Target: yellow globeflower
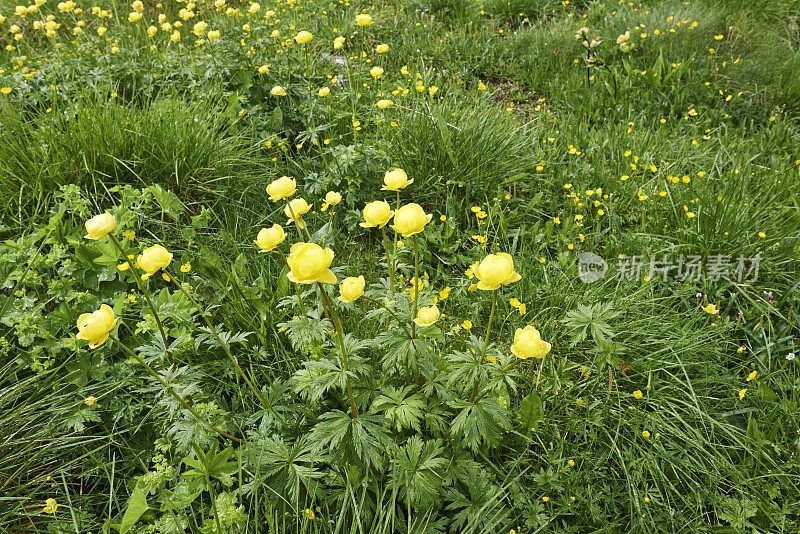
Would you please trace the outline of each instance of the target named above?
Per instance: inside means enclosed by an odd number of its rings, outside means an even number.
[[[363,210],[363,216],[366,222],[361,222],[359,226],[366,228],[370,228],[374,227],[381,228],[385,226],[391,218],[394,213],[386,201],[374,201],[367,204],[366,205]]]
[[[291,247],[289,256],[287,260],[291,271],[286,276],[293,282],[307,284],[318,282],[330,284],[337,284],[336,275],[329,269],[335,253],[329,248],[322,249],[319,245],[312,243],[297,242]]]
[[[85,238],[96,240],[100,239],[116,228],[116,221],[114,216],[108,213],[103,213],[91,218],[85,222],[86,233]]]
[[[331,206],[334,206],[341,202],[342,198],[340,193],[333,191],[326,193],[325,202]]]
[[[48,498],[46,501],[46,504],[42,511],[47,514],[51,514],[55,513],[59,505],[57,503],[56,499],[52,498]]]
[[[376,79],[380,78],[384,72],[384,68],[377,66],[371,68],[369,72],[372,77]]]
[[[143,270],[146,271],[148,276],[152,276],[156,272],[169,266],[174,255],[161,245],[154,245],[144,250],[143,254],[137,258],[137,266]]]
[[[221,36],[221,32],[218,30],[210,30],[212,31],[208,31],[207,36],[208,40],[211,41],[215,41],[219,40]]]
[[[499,253],[497,254],[488,254],[474,269],[474,273],[479,281],[476,288],[484,290],[496,290],[502,285],[506,285],[518,281],[521,277],[514,269],[513,259],[508,253]]]
[[[297,198],[290,201],[284,209],[284,213],[288,218],[287,224],[295,222],[300,229],[307,227],[305,223],[302,219],[302,216],[310,210],[311,206],[302,198]]]
[[[260,252],[267,252],[272,250],[285,240],[286,235],[282,227],[276,223],[270,228],[262,228],[258,234],[255,242],[261,250]]]
[[[392,100],[386,99],[381,99],[376,103],[376,107],[377,107],[382,110],[383,110],[389,107],[393,104]]]
[[[395,191],[399,191],[413,183],[413,179],[409,180],[407,175],[403,169],[397,168],[393,170],[385,172],[384,180],[384,184],[381,190]]]
[[[297,43],[302,44],[306,44],[312,41],[313,36],[310,32],[306,31],[300,31],[294,38]]]
[[[270,196],[268,198],[274,202],[285,199],[293,195],[297,191],[296,180],[286,176],[284,176],[270,183],[267,188],[267,192]]]
[[[368,14],[358,14],[355,19],[357,24],[362,27],[366,27],[372,25],[373,21],[372,17]]]
[[[284,87],[277,85],[279,86],[274,86],[270,91],[273,96],[286,96],[287,93]]]
[[[551,344],[542,340],[539,331],[534,327],[529,325],[521,329],[516,329],[514,337],[514,342],[510,349],[512,353],[520,359],[525,359],[533,357],[539,359],[548,354],[551,349]]]
[[[395,231],[399,233],[404,237],[409,237],[423,231],[425,226],[432,218],[432,214],[426,214],[422,208],[417,203],[412,203],[403,206],[397,210],[394,216],[395,224],[391,226]]]
[[[86,340],[90,342],[89,348],[93,349],[98,347],[108,339],[109,333],[116,324],[116,319],[112,308],[104,303],[99,309],[91,313],[82,314],[77,321],[77,327],[80,332],[76,335],[77,339]]]
[[[414,323],[421,327],[425,327],[429,326],[433,324],[438,320],[440,316],[440,312],[437,306],[433,305],[434,306],[419,308],[417,316],[414,320]]]
[[[323,97],[325,97],[329,95],[330,93],[330,88],[326,86],[319,89],[318,94],[318,96]]]
[[[334,38],[334,49],[338,50],[342,48],[343,48],[345,41],[345,37],[341,36]]]
[[[348,303],[353,302],[362,296],[364,291],[365,281],[363,275],[356,277],[349,277],[344,279],[340,284],[340,296],[337,298],[342,302]]]
[[[381,44],[376,47],[376,52],[380,54],[387,53],[389,50],[389,46],[386,44]]]

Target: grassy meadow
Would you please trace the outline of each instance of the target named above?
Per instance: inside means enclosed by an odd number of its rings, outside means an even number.
[[[385,0],[184,0],[0,2],[0,532],[64,534],[293,533],[345,534],[796,533],[800,530],[800,328],[800,0]]]

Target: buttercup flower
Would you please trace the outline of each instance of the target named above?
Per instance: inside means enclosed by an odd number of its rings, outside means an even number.
[[[514,337],[514,342],[511,348],[511,352],[520,359],[525,359],[533,357],[539,359],[544,357],[551,349],[550,343],[542,340],[537,329],[530,325],[520,329],[516,329]]]
[[[356,277],[349,277],[344,279],[340,284],[340,296],[337,298],[342,302],[348,303],[353,302],[362,296],[364,291],[365,281],[363,275]]]
[[[363,215],[365,222],[360,223],[360,226],[366,228],[370,228],[374,227],[381,228],[386,225],[394,213],[386,201],[374,201],[367,204],[366,205],[363,210]]]
[[[302,44],[306,44],[310,42],[313,38],[313,36],[310,32],[306,31],[300,31],[294,38],[297,43]]]
[[[382,110],[387,108],[391,106],[393,103],[391,100],[387,99],[381,99],[376,103],[376,107],[377,107]]]
[[[93,396],[89,396],[84,400],[84,404],[88,406],[95,406],[97,403],[97,398]]]
[[[98,347],[108,339],[110,332],[116,324],[116,319],[112,308],[104,303],[99,309],[91,313],[82,314],[77,321],[77,327],[80,332],[76,335],[77,339],[86,340],[90,342],[89,348],[93,349]]]
[[[329,206],[334,206],[341,202],[342,198],[340,193],[333,191],[331,191],[326,194],[325,201]]]
[[[284,87],[277,85],[279,86],[274,86],[270,91],[273,96],[286,96],[287,93]]]
[[[114,230],[116,226],[116,221],[114,216],[108,213],[104,213],[93,217],[85,222],[85,226],[87,233],[84,237],[93,240],[98,240]]]
[[[384,180],[384,184],[381,190],[395,191],[399,191],[413,183],[413,179],[409,180],[407,175],[403,169],[397,168],[393,170],[385,172]]]
[[[293,195],[297,191],[296,183],[296,179],[284,176],[270,183],[267,188],[267,192],[270,196],[268,198],[274,202],[285,199]]]
[[[414,323],[421,327],[425,327],[429,326],[433,324],[439,319],[440,315],[439,308],[435,305],[432,306],[419,308],[417,316],[414,320]]]
[[[58,505],[55,498],[48,498],[46,501],[46,505],[42,510],[44,513],[51,514],[55,513],[58,507]]]
[[[288,218],[287,224],[294,222],[302,229],[306,227],[306,223],[302,220],[302,216],[310,210],[311,206],[302,198],[297,198],[290,201],[284,209],[284,213]]]
[[[318,282],[330,284],[337,284],[336,275],[329,269],[335,253],[329,248],[323,249],[318,245],[313,243],[298,242],[291,247],[290,254],[287,260],[291,271],[286,275],[292,282],[307,284]]]
[[[275,223],[271,228],[262,228],[259,232],[255,242],[261,250],[260,252],[267,252],[273,250],[274,248],[285,240],[286,235],[282,227]]]
[[[425,226],[432,218],[432,214],[426,214],[422,208],[417,203],[412,203],[403,206],[397,210],[394,216],[395,224],[391,227],[404,237],[409,237],[423,231]]]
[[[154,245],[144,250],[143,254],[137,258],[137,266],[146,272],[149,277],[159,270],[168,267],[171,262],[173,255],[167,249],[160,245]]]
[[[508,253],[499,253],[497,254],[490,254],[483,259],[474,269],[474,273],[479,281],[477,285],[477,289],[488,290],[496,290],[502,285],[506,285],[518,281],[521,277],[514,269],[513,259]]]
[[[364,27],[366,27],[372,25],[373,23],[372,17],[368,14],[360,14],[356,16],[356,22],[359,26]]]
[[[707,305],[702,307],[702,308],[706,313],[711,314],[718,314],[719,312],[715,304],[707,304]]]

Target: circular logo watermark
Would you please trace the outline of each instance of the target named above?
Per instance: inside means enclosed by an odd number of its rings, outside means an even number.
[[[608,270],[608,264],[599,256],[591,252],[582,252],[578,259],[578,272],[580,280],[585,283],[592,283],[603,278]]]

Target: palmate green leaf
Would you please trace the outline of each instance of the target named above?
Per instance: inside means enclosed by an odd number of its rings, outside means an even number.
[[[322,415],[319,422],[311,432],[310,441],[316,446],[322,448],[328,448],[331,452],[362,464],[367,468],[373,467],[380,468],[383,463],[383,455],[393,442],[384,428],[385,419],[380,416],[361,414],[353,420],[349,414],[339,410],[333,410]]]
[[[242,487],[245,494],[250,494],[266,484],[275,494],[288,500],[290,507],[295,508],[302,504],[301,488],[305,488],[307,494],[312,492],[317,480],[323,477],[324,473],[315,466],[321,466],[327,460],[327,455],[313,448],[307,435],[287,443],[281,436],[261,437],[249,443],[244,458],[245,468],[254,478]]]
[[[419,431],[421,420],[425,417],[426,402],[424,397],[418,393],[413,393],[414,388],[410,386],[399,388],[388,386],[381,389],[380,393],[374,400],[371,408],[371,412],[382,413],[394,424],[395,429],[399,432],[409,428]]]
[[[598,343],[603,343],[606,339],[614,336],[614,332],[609,322],[617,317],[621,312],[614,310],[612,302],[604,304],[596,304],[588,306],[579,303],[577,309],[568,312],[567,316],[563,321],[566,325],[572,327],[571,338],[571,343],[575,345],[587,339],[590,333],[593,340]]]
[[[453,404],[453,408],[460,410],[452,424],[452,436],[462,437],[465,445],[472,450],[477,450],[483,445],[491,447],[497,443],[502,436],[502,432],[510,429],[511,425],[508,409],[500,406],[494,398],[486,397],[475,403],[459,402]]]
[[[441,457],[443,450],[440,440],[437,439],[425,442],[417,435],[410,437],[404,447],[398,447],[393,458],[394,467],[391,474],[392,482],[398,487],[403,489],[406,501],[410,505],[417,507],[433,507],[439,497],[444,479],[442,473],[449,461]]]
[[[229,487],[233,486],[231,476],[238,471],[238,463],[230,461],[231,457],[235,455],[235,451],[230,446],[217,453],[218,446],[218,442],[214,441],[208,453],[204,453],[201,447],[197,445],[192,446],[197,458],[187,457],[182,458],[183,463],[192,468],[182,473],[183,477],[188,478],[203,477],[214,478],[220,481],[224,486]]]
[[[333,326],[329,319],[318,317],[314,317],[315,313],[309,309],[309,317],[300,317],[278,324],[277,327],[286,329],[286,333],[294,349],[299,350],[303,349],[306,345],[325,342],[328,332],[332,330]]]
[[[340,358],[333,360],[325,358],[317,361],[309,361],[305,363],[305,368],[297,371],[291,380],[294,391],[313,402],[319,399],[333,388],[337,388],[341,391],[345,390],[348,375],[353,381],[357,376],[352,369],[345,371]]]

